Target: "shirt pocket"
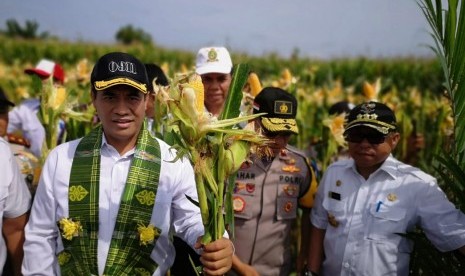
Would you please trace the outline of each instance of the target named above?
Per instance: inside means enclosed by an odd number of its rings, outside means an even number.
[[[346,200],[343,199],[339,200],[328,197],[326,197],[323,201],[322,205],[326,212],[328,223],[333,227],[338,229],[343,228],[341,225],[345,225],[347,221],[346,210]]]
[[[236,218],[247,219],[251,219],[253,216],[253,204],[257,204],[255,196],[256,192],[256,187],[254,183],[242,182],[237,181],[235,184],[233,196],[233,203],[234,215]]]
[[[366,235],[368,239],[375,240],[388,240],[400,242],[403,237],[398,234],[404,234],[406,229],[406,219],[407,209],[391,206],[383,206],[383,208],[379,208],[378,204],[374,204],[370,209],[368,220],[367,234]]]

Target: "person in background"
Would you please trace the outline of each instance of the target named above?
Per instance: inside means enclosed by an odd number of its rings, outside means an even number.
[[[298,207],[302,208],[301,232],[301,245],[297,268],[298,273],[303,267],[303,263],[306,258],[309,228],[309,214],[317,184],[315,175],[306,156],[288,143],[292,135],[298,134],[298,127],[296,122],[297,102],[294,96],[281,88],[265,87],[254,99],[254,114],[266,113],[254,121],[257,130],[270,140],[269,148],[270,152],[264,156],[257,154],[252,156],[249,161],[244,162],[238,172],[234,186],[233,202],[235,221],[234,232],[235,236],[234,243],[236,250],[233,259],[233,272],[229,275],[290,275],[293,268],[291,256],[292,250],[291,244],[297,245],[298,241],[291,241],[291,232],[298,216]]]
[[[205,92],[204,101],[206,110],[215,116],[219,116],[223,109],[228,93],[232,78],[232,72],[233,64],[228,50],[224,47],[210,47],[205,47],[200,49],[197,54],[195,72],[201,76]]]
[[[21,265],[23,257],[24,228],[28,219],[28,212],[30,208],[31,200],[31,195],[21,174],[17,163],[8,143],[4,139],[8,122],[8,109],[15,105],[7,99],[3,91],[0,91],[0,175],[2,180],[0,182],[0,227],[2,231],[0,238],[0,275],[21,275]],[[7,255],[8,257],[8,262],[6,265]]]
[[[155,102],[155,89],[153,84],[161,86],[168,86],[169,84],[168,79],[161,68],[157,64],[151,63],[146,63],[145,66],[149,80],[148,89],[149,92],[147,98],[148,96],[147,104],[146,113],[148,124],[148,129],[152,131],[153,129],[153,124],[155,108],[154,106]]]
[[[20,132],[24,138],[31,142],[30,150],[37,157],[41,156],[42,147],[45,139],[45,130],[37,115],[40,108],[40,98],[31,98],[25,100],[10,111],[9,118],[8,133]],[[65,78],[65,74],[63,68],[56,62],[46,59],[41,59],[34,68],[29,68],[24,71],[27,74],[38,77],[43,81],[45,81],[52,77],[55,84],[59,85],[63,85]],[[65,126],[63,121],[60,121],[59,130],[63,134]]]
[[[0,86],[0,137],[7,141],[14,156],[18,164],[22,177],[26,182],[32,194],[34,190],[33,184],[34,176],[34,170],[37,165],[38,161],[36,157],[32,153],[29,149],[30,145],[29,141],[22,137],[15,134],[8,134],[7,132],[9,121],[9,112],[10,108],[15,107],[14,103],[7,98],[5,93]]]
[[[26,275],[166,275],[174,259],[174,251],[169,234],[171,229],[191,246],[199,250],[204,273],[208,275],[222,275],[231,268],[233,250],[231,240],[223,238],[202,246],[198,241],[204,232],[200,211],[187,197],[197,200],[193,168],[187,159],[175,159],[176,153],[164,142],[151,136],[145,123],[148,79],[144,64],[132,55],[113,51],[99,58],[91,72],[91,87],[92,101],[101,123],[85,137],[62,144],[52,150],[45,161],[26,231],[22,272]]]
[[[412,242],[405,235],[417,226],[421,227],[430,241],[441,251],[449,251],[458,249],[465,254],[465,215],[453,205],[439,187],[435,178],[416,168],[398,161],[391,154],[399,142],[400,136],[397,130],[396,118],[394,112],[384,104],[377,102],[365,102],[353,108],[348,115],[345,127],[344,136],[348,143],[351,159],[336,162],[329,166],[320,183],[311,214],[311,226],[307,272],[303,275],[408,275],[410,254],[413,248]]]

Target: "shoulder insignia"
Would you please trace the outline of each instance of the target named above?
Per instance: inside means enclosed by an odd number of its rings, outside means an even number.
[[[22,137],[22,136],[14,134],[7,134],[7,139],[9,143],[16,144],[24,146],[28,148],[30,147],[30,143],[27,139]]]
[[[418,168],[405,164],[401,164],[403,165],[398,166],[398,170],[403,173],[406,173],[411,174],[416,177],[424,181],[430,182],[431,181],[435,181],[435,178],[432,176],[426,173]]]

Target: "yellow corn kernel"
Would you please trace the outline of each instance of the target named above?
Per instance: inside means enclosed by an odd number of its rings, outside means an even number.
[[[262,89],[262,87],[259,79],[257,74],[253,72],[251,72],[248,77],[248,81],[251,95],[254,97],[258,95]]]
[[[289,69],[287,68],[285,68],[282,73],[282,76],[281,76],[284,83],[288,84],[291,83],[292,79],[292,75]]]
[[[181,64],[180,72],[183,73],[187,73],[188,71],[188,70],[187,66],[183,63],[184,64]]]
[[[363,93],[366,99],[369,100],[376,100],[377,96],[376,94],[377,94],[373,85],[372,86],[369,82],[365,81],[363,84]]]
[[[77,65],[77,79],[80,80],[85,80],[90,75],[90,71],[88,65],[88,60],[84,58],[85,59],[80,60],[78,64]]]
[[[195,92],[196,100],[195,106],[198,113],[200,113],[204,111],[204,87],[202,81],[201,76],[197,74],[193,74],[189,79],[188,86],[192,87],[193,88]]]
[[[58,86],[60,87],[53,88],[57,90],[55,90],[54,97],[50,100],[52,100],[51,104],[51,108],[55,110],[57,110],[62,106],[65,101],[66,97],[66,90],[64,87]]]
[[[168,76],[170,72],[169,73],[170,69],[169,71],[170,66],[167,62],[163,62],[161,66],[162,69],[165,74],[166,75]]]

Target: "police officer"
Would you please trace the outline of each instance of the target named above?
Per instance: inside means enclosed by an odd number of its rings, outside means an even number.
[[[32,153],[29,149],[30,145],[29,141],[21,136],[17,134],[7,133],[7,129],[9,122],[9,109],[15,106],[6,96],[3,90],[0,87],[0,137],[2,137],[8,142],[11,149],[19,166],[20,171],[26,182],[31,192],[33,192],[34,170],[38,165],[38,161],[36,157]]]
[[[305,155],[296,149],[288,145],[291,135],[298,134],[298,127],[295,120],[297,108],[297,102],[294,96],[280,88],[266,87],[254,99],[254,114],[266,113],[255,120],[256,129],[270,140],[268,155],[262,157],[259,153],[252,157],[250,161],[243,163],[237,174],[234,190],[233,200],[235,219],[235,237],[234,244],[236,249],[233,261],[233,270],[239,275],[290,275],[292,269],[291,250],[291,229],[298,216],[298,207],[302,208],[303,212],[301,225],[302,245],[306,246],[309,223],[309,212],[313,199],[312,195],[316,190],[317,185],[315,175]],[[302,261],[297,269],[299,273],[307,250],[301,247],[299,259]]]

